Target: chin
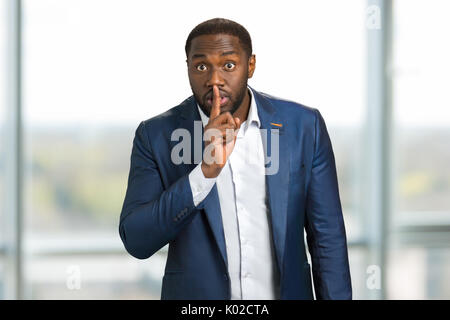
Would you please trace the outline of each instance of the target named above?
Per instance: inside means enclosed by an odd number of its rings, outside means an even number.
[[[234,111],[232,107],[231,107],[225,106],[227,107],[221,108],[221,112],[220,112],[221,114],[226,112],[230,112],[232,114]]]

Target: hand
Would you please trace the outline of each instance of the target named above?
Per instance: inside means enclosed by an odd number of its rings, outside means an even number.
[[[227,112],[220,114],[220,96],[218,87],[214,84],[213,89],[213,95],[212,106],[208,123],[205,128],[205,146],[204,155],[201,167],[205,177],[210,178],[217,177],[221,171],[234,148],[235,143],[238,131],[240,127],[241,123],[240,119],[232,116],[230,112]]]

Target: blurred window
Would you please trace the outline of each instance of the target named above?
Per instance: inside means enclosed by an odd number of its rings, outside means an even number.
[[[3,263],[5,246],[5,239],[4,239],[6,219],[5,214],[5,181],[6,159],[6,151],[5,147],[6,143],[6,132],[5,128],[6,108],[6,72],[0,72],[0,300],[4,295],[3,289],[4,287],[3,283],[4,281]],[[6,54],[7,50],[6,45],[6,33],[7,29],[6,8],[4,0],[0,0],[0,70],[6,70]]]
[[[445,0],[424,1],[420,0],[394,1],[393,60],[392,66],[393,78],[393,101],[394,119],[393,142],[393,210],[392,223],[395,231],[393,235],[393,251],[390,255],[391,282],[387,298],[399,299],[413,297],[421,299],[450,298],[450,291],[441,284],[448,283],[448,274],[435,272],[449,269],[448,252],[449,248],[450,206],[450,46],[448,39],[450,24],[448,17],[450,2]],[[435,278],[437,274],[444,276],[439,280]]]

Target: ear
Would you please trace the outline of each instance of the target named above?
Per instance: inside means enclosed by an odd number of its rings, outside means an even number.
[[[255,70],[256,64],[256,57],[254,54],[249,57],[248,66],[248,78],[252,78],[253,74]]]

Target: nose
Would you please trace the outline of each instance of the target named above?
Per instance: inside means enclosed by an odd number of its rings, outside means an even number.
[[[219,87],[224,85],[224,81],[220,73],[220,70],[218,70],[215,68],[213,68],[210,73],[209,79],[208,80],[206,84],[208,88],[209,87],[211,88],[215,85],[219,86]]]

